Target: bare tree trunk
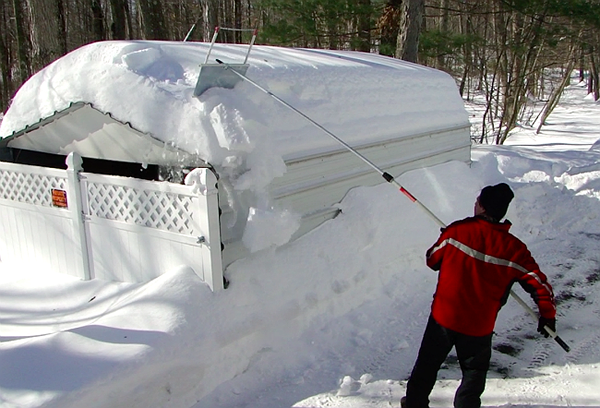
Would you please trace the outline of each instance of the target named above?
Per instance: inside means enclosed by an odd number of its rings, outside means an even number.
[[[338,32],[337,21],[330,16],[326,19],[327,23],[327,35],[326,39],[327,43],[327,48],[332,49],[339,49],[340,47],[338,39]]]
[[[30,45],[27,37],[25,33],[25,6],[24,0],[13,0],[13,8],[15,19],[15,29],[17,41],[17,46],[19,65],[19,74],[21,83],[25,82],[27,78],[31,75],[31,62],[29,56]]]
[[[66,17],[67,19],[65,4],[64,0],[56,0],[56,14],[58,25],[57,35],[59,50],[60,55],[64,55],[68,52],[67,37],[67,28]]]
[[[162,4],[160,0],[138,0],[139,10],[141,17],[144,35],[146,39],[153,40],[165,40],[169,39],[167,25],[164,14]]]
[[[585,78],[585,51],[583,47],[580,49],[579,56],[579,78],[580,82],[584,80]]]
[[[106,39],[106,34],[104,26],[104,16],[100,0],[92,0],[91,5],[92,19],[92,23],[93,37],[94,41],[101,41]],[[59,0],[57,1],[63,1]]]
[[[379,30],[380,38],[380,46],[379,52],[383,55],[394,56],[396,53],[396,43],[398,38],[399,26],[399,20],[400,8],[402,1],[400,0],[388,0],[378,21],[377,26]]]
[[[540,122],[536,130],[536,134],[539,134],[543,125],[544,125],[547,119],[557,105],[565,89],[569,82],[571,74],[573,70],[574,66],[574,60],[571,60],[566,67],[560,84],[553,92],[543,109],[540,118]]]
[[[447,34],[449,30],[449,0],[442,0],[441,5],[441,9],[442,14],[441,19],[440,30],[443,35]],[[437,57],[437,68],[441,70],[446,70],[446,59],[444,54],[439,53]]]
[[[31,28],[30,32],[31,36],[33,63],[34,70],[40,69],[62,55],[59,37],[59,30],[57,18],[58,8],[57,0],[27,0],[29,5]]]
[[[126,2],[125,5],[126,21],[127,19],[128,34],[127,38],[130,39],[136,38],[138,37],[136,32],[134,28],[133,18],[132,13],[133,15],[133,10],[131,5],[130,4]],[[139,27],[138,30],[139,32]]]
[[[510,55],[508,71],[508,80],[506,86],[500,127],[496,139],[496,144],[503,144],[520,119],[527,100],[527,93],[531,86],[531,82],[535,80],[536,67],[539,67],[538,60],[544,48],[544,38],[540,29],[545,22],[545,14],[540,14],[530,17],[527,22],[520,14],[512,13],[512,35],[510,40],[514,45],[508,49]]]
[[[371,0],[357,0],[361,11],[358,15],[357,20],[358,42],[356,49],[359,51],[370,52],[371,48]]]
[[[203,22],[203,33],[202,37],[204,42],[210,42],[215,28],[219,26],[218,14],[219,4],[218,0],[199,0],[202,8]]]
[[[233,26],[232,20],[233,14],[232,6],[230,0],[222,0],[220,6],[220,11],[221,11],[219,20],[220,20],[222,26],[228,28],[232,28]],[[219,40],[226,43],[233,43],[234,32],[229,30],[225,30],[219,33]]]
[[[112,16],[113,20],[111,25],[112,37],[113,39],[122,40],[126,39],[126,27],[127,29],[126,10],[127,5],[125,0],[111,0],[111,4]]]
[[[463,98],[467,87],[467,82],[472,71],[475,71],[473,53],[471,43],[468,41],[464,43],[462,48],[464,61],[463,62],[463,66],[461,80],[459,86],[459,93]],[[463,35],[467,37],[471,36],[472,27],[471,18],[468,14],[463,12],[460,18],[460,30]],[[467,95],[467,99],[469,99],[470,95]],[[461,8],[463,5],[461,2]]]
[[[0,75],[0,112],[5,110],[7,108],[12,92],[11,58],[8,24],[9,14],[7,4],[2,0],[0,0]]]
[[[599,75],[597,61],[596,57],[594,53],[596,49],[592,47],[590,55],[590,74],[591,92],[594,96],[594,100],[596,101],[600,100],[600,90]]]
[[[418,48],[420,31],[423,20],[424,4],[424,0],[404,0],[402,5],[400,19],[398,39],[397,42],[396,57],[411,62],[417,62],[418,58]]]
[[[243,28],[242,25],[242,4],[241,0],[234,0],[234,28],[239,29]],[[242,43],[242,31],[234,31],[234,43]]]

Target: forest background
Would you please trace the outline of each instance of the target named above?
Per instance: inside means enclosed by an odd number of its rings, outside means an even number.
[[[72,50],[88,43],[105,40],[132,40],[211,41],[215,27],[227,27],[236,30],[221,30],[217,42],[248,43],[254,30],[258,30],[257,44],[364,51],[378,53],[437,68],[450,73],[456,80],[461,94],[466,100],[478,95],[485,109],[482,125],[472,131],[473,142],[502,144],[515,126],[534,126],[539,131],[557,103],[574,69],[579,70],[580,80],[587,81],[588,91],[597,102],[600,98],[598,64],[600,57],[600,0],[0,0],[0,111],[5,112],[21,84],[46,65]],[[544,109],[534,114],[533,105],[537,100],[545,103]]]

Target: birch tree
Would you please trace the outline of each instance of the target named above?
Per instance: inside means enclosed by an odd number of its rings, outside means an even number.
[[[203,33],[202,37],[203,41],[207,42],[211,41],[211,38],[214,32],[214,28],[219,26],[218,14],[219,8],[219,0],[200,0],[200,4],[202,9],[203,23]]]
[[[65,34],[60,31],[59,20],[60,22],[59,14],[61,10],[59,4],[60,0],[27,0],[27,4],[29,13],[30,27],[31,55],[34,69],[38,70],[52,61],[63,55],[65,51],[62,42],[59,37]]]

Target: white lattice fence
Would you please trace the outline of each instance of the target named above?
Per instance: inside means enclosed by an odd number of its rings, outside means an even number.
[[[82,204],[90,239],[88,245],[92,255],[91,262],[96,277],[130,281],[152,278],[179,264],[190,265],[211,287],[222,288],[222,273],[216,178],[209,169],[199,169],[201,173],[202,188],[166,183],[160,183],[113,176],[81,173],[82,188],[85,192]]]
[[[67,171],[34,166],[26,166],[9,163],[0,163],[0,257],[3,263],[23,268],[33,268],[60,273],[65,273],[80,277],[86,277],[80,241],[73,223],[72,214],[67,208],[58,206],[57,197],[62,197],[70,189]]]
[[[0,162],[0,258],[14,263],[35,260],[37,266],[85,278],[141,282],[147,281],[177,266],[188,265],[214,290],[222,289],[221,244],[217,197],[216,177],[209,169],[197,169],[195,178],[201,185],[187,186],[81,172],[81,159],[71,154],[67,161],[69,167],[67,171]]]
[[[64,171],[32,166],[21,166],[8,163],[2,163],[2,168],[0,168],[0,199],[12,202],[24,203],[46,207],[53,207],[52,200],[52,190],[58,189],[64,191],[67,187],[67,177]]]
[[[182,234],[195,234],[191,223],[194,197],[189,195],[170,192],[148,190],[152,187],[151,183],[144,189],[112,184],[108,184],[97,182],[87,182],[88,214],[96,217],[119,221]]]

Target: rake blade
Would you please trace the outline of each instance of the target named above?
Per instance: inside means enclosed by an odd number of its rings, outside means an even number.
[[[213,87],[217,87],[230,89],[243,79],[231,71],[234,70],[244,76],[249,66],[248,64],[229,64],[225,65],[219,64],[201,64],[200,70],[196,86],[194,92],[194,96],[198,97],[208,89]]]

